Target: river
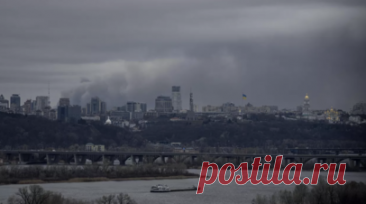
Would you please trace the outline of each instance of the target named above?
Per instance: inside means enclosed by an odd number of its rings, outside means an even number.
[[[275,192],[282,190],[292,190],[295,185],[264,185],[261,184],[253,185],[249,183],[240,186],[233,182],[227,186],[223,186],[216,181],[213,185],[206,185],[203,194],[197,196],[195,191],[163,193],[149,193],[150,187],[159,183],[166,184],[172,188],[179,188],[190,187],[198,184],[198,178],[196,179],[157,180],[137,181],[115,181],[99,182],[77,183],[55,183],[39,184],[46,189],[62,193],[66,197],[88,200],[92,200],[100,197],[104,195],[123,193],[128,193],[139,204],[190,204],[213,203],[211,204],[233,203],[250,204],[257,194],[267,195],[271,195]],[[16,193],[19,188],[28,185],[2,185],[0,188],[0,203],[6,203],[8,197]],[[366,182],[366,172],[345,172],[345,178],[347,182],[354,181],[358,181]],[[304,171],[301,175],[302,179],[304,176],[311,178],[311,171]],[[199,174],[199,170],[190,170],[190,172]],[[326,176],[326,171],[320,174]]]

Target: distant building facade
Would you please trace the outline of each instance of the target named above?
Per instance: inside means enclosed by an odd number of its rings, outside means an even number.
[[[86,110],[86,115],[91,115],[91,104],[89,103],[87,103]]]
[[[33,108],[32,100],[30,99],[29,99],[25,101],[23,105],[23,110],[24,114],[30,115],[34,111]]]
[[[76,123],[80,118],[81,120],[81,107],[77,105],[72,106],[68,105],[70,106],[58,106],[57,113],[57,120],[65,122],[71,122]]]
[[[190,109],[188,109],[192,112],[194,112],[194,107],[193,98],[193,94],[191,91],[190,96]]]
[[[85,147],[86,151],[101,151],[101,152],[105,151],[105,146],[103,145],[95,145],[92,143],[87,143]]]
[[[48,107],[50,105],[49,102],[49,97],[47,96],[37,96],[36,99],[36,110],[40,110],[42,111],[46,108],[44,107]]]
[[[172,102],[173,110],[177,112],[180,112],[182,109],[182,104],[181,97],[180,86],[172,86]]]
[[[170,97],[166,96],[158,96],[155,101],[155,110],[159,113],[169,113],[173,111],[172,101]]]
[[[106,102],[102,101],[99,97],[95,97],[91,98],[90,108],[90,112],[89,115],[93,115],[106,114],[107,110],[107,106]],[[87,104],[87,108],[88,110],[88,106]]]
[[[68,98],[60,98],[59,101],[59,106],[69,106],[70,104],[70,99]]]
[[[101,109],[100,113],[102,114],[106,114],[107,112],[107,103],[103,101],[101,103]]]
[[[147,107],[146,103],[132,102],[131,100],[129,103],[128,101],[125,107],[125,110],[128,112],[143,112],[143,113],[147,112]]]
[[[9,101],[5,99],[3,95],[0,95],[0,107],[4,108],[5,109],[9,108]]]
[[[207,113],[217,113],[222,112],[222,110],[221,106],[217,106],[207,105],[208,106],[203,106],[202,108],[202,112]]]
[[[91,114],[94,115],[100,114],[101,110],[101,99],[100,101],[99,97],[94,97],[92,98],[91,99]]]
[[[13,94],[10,99],[10,109],[15,112],[20,112],[21,106],[21,99],[19,95],[17,94]]]
[[[235,104],[228,102],[226,104],[225,102],[222,106],[222,112],[227,113],[228,113],[232,112],[237,111],[237,107],[236,109]]]

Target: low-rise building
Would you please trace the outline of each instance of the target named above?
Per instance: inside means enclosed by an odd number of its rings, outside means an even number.
[[[87,143],[85,147],[86,151],[93,151],[104,152],[105,150],[105,146],[103,145],[95,145],[92,143]]]
[[[349,119],[350,122],[357,123],[361,123],[361,121],[362,121],[360,116],[350,116]]]

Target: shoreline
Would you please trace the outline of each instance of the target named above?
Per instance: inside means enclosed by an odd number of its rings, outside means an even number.
[[[115,182],[122,181],[128,181],[149,180],[154,180],[175,179],[182,179],[199,178],[199,175],[182,175],[178,176],[171,176],[145,177],[141,177],[121,178],[110,178],[104,177],[84,178],[73,178],[66,180],[51,180],[33,179],[29,179],[19,180],[18,182],[14,183],[0,183],[0,186],[13,185],[35,184],[59,183],[82,183],[91,182],[112,181],[117,181]]]

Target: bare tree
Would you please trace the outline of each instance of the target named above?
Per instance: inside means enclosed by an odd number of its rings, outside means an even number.
[[[50,197],[51,193],[52,192],[46,191],[41,187],[37,185],[29,185],[31,186],[27,187],[20,188],[16,194],[17,197],[10,197],[9,199],[9,203],[18,204],[46,204],[49,197]]]
[[[116,195],[110,195],[108,196],[104,196],[101,198],[96,200],[97,204],[115,204],[114,200],[115,196]]]

